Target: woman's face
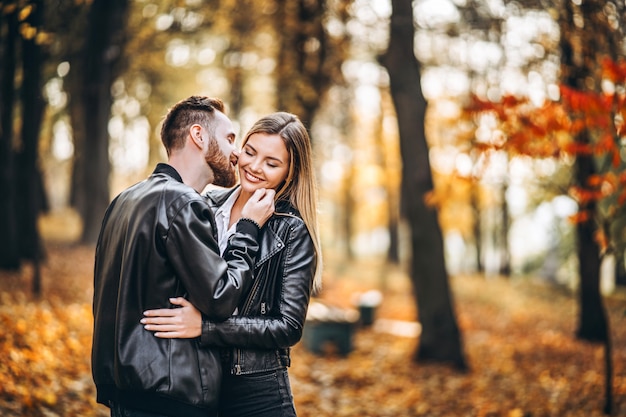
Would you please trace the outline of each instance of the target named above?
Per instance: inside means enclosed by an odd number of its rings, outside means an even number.
[[[255,133],[249,137],[242,149],[238,160],[240,181],[242,190],[246,192],[251,193],[260,188],[277,189],[287,177],[289,170],[290,159],[288,151],[281,137],[275,134]]]

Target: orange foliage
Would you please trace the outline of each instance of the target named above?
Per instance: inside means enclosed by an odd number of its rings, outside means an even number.
[[[467,373],[458,373],[443,365],[414,364],[411,359],[418,340],[414,336],[392,335],[384,325],[357,329],[353,337],[354,350],[346,357],[338,356],[331,347],[323,356],[314,355],[301,343],[294,347],[290,375],[299,417],[407,416],[424,417],[471,416],[480,417],[552,416],[567,417],[601,417],[603,402],[603,370],[602,347],[575,340],[576,297],[532,281],[487,280],[476,277],[456,277],[451,280],[458,318],[471,371]],[[50,301],[35,301],[24,295],[28,293],[30,271],[12,275],[0,271],[0,355],[0,415],[35,417],[53,416],[80,417],[104,417],[109,415],[107,407],[95,404],[95,393],[90,373],[92,249],[66,246],[51,248],[43,270],[45,295]],[[386,278],[383,303],[377,311],[377,319],[411,321],[415,319],[415,310],[408,279],[404,274],[381,264],[364,261],[361,265],[344,265],[340,276],[328,271],[322,299],[346,307],[356,292],[376,287],[382,273]],[[614,345],[614,415],[626,415],[626,328],[623,324],[626,311],[626,296],[606,297]]]
[[[621,154],[626,114],[626,95],[623,90],[626,86],[626,60],[622,59],[617,63],[607,59],[602,62],[604,79],[611,82],[616,87],[605,92],[583,91],[560,85],[561,102],[546,101],[541,107],[534,106],[525,98],[506,96],[497,103],[487,102],[477,97],[472,97],[472,103],[467,110],[474,114],[490,114],[496,116],[498,123],[497,128],[503,140],[496,144],[498,148],[506,150],[513,156],[521,154],[536,158],[559,157],[563,155],[604,157],[607,163],[600,174],[591,176],[586,183],[570,188],[570,193],[582,206],[593,201],[611,201],[613,205],[626,203],[626,182],[624,178],[626,171],[626,162]],[[589,213],[583,212],[571,218],[576,221],[588,221],[591,217]],[[494,144],[484,143],[475,148],[482,152],[495,148]],[[616,213],[616,207],[608,207],[608,213]],[[581,140],[580,133],[585,133]]]
[[[602,63],[603,73],[603,77],[611,81],[616,84],[624,83],[626,79],[626,61],[622,60],[618,62],[616,62],[608,58],[605,58]]]

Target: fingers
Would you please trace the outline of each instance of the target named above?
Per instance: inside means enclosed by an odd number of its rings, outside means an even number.
[[[180,325],[181,320],[179,320],[175,317],[171,316],[167,317],[163,316],[156,317],[145,317],[140,320],[140,323],[146,325]],[[152,328],[148,330],[153,330]]]
[[[153,332],[155,337],[162,338],[194,338],[200,335],[200,329],[194,332],[188,329],[184,326],[167,324],[146,324],[144,326],[145,330]]]
[[[180,306],[184,307],[193,305],[188,301],[188,300],[183,297],[177,297],[173,298],[170,298],[169,300],[171,304]]]
[[[270,218],[274,211],[274,206],[275,190],[262,188],[256,190],[244,206],[241,213],[242,217],[249,218],[255,221],[261,226]]]
[[[250,199],[251,200],[257,202],[259,201],[266,195],[267,189],[263,188],[258,188],[260,189],[255,190],[253,194]]]
[[[147,324],[143,326],[146,330],[156,332],[180,332],[181,330],[180,326],[167,324]]]
[[[172,317],[177,315],[175,311],[177,309],[155,309],[153,310],[148,310],[143,312],[143,315],[147,317]]]
[[[173,309],[159,309],[147,310],[143,312],[144,316],[149,317],[155,317],[159,316],[164,317],[171,317],[180,315],[179,309]],[[169,300],[171,304],[183,307],[191,306],[191,303],[183,297],[177,297],[171,298]]]
[[[255,195],[259,195],[257,201],[261,202],[265,202],[266,204],[271,203],[273,204],[273,201],[276,193],[274,189],[268,189],[262,188],[264,189],[259,189],[255,191]]]
[[[182,338],[183,336],[181,333],[177,332],[157,332],[153,335],[159,338],[169,339],[178,338]]]

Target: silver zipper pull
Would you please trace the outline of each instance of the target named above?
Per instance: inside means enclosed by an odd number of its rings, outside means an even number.
[[[266,313],[266,303],[262,302],[264,303],[261,303],[261,314],[265,315]]]
[[[235,367],[235,374],[237,375],[241,375],[241,366],[240,364],[236,364]]]

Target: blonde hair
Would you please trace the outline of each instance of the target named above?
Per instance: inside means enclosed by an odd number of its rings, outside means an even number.
[[[276,112],[259,119],[248,131],[243,141],[243,147],[253,134],[260,133],[276,135],[281,137],[288,151],[290,158],[288,173],[286,179],[278,188],[276,194],[276,200],[286,200],[298,210],[304,222],[313,241],[317,257],[317,264],[313,282],[313,290],[315,294],[321,289],[323,264],[317,212],[318,191],[313,164],[311,140],[306,128],[296,115],[285,112]]]

